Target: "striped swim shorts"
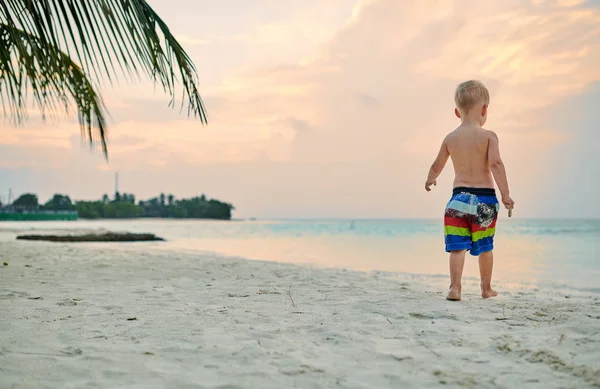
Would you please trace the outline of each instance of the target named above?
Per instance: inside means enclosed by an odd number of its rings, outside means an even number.
[[[500,207],[494,188],[476,188],[458,187],[453,189],[453,194],[445,209],[444,222],[445,248],[447,252],[453,251],[468,250],[472,256],[476,256],[484,252],[493,250],[493,243],[497,218]]]

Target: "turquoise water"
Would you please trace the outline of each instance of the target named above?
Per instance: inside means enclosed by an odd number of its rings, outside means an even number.
[[[128,249],[150,245],[158,249],[193,252],[212,252],[230,256],[368,271],[374,270],[415,274],[447,278],[447,255],[444,251],[442,220],[292,220],[270,221],[210,221],[153,219],[148,220],[113,221],[37,222],[0,223],[0,231],[61,228],[121,230],[136,232],[151,232],[165,238],[168,242],[128,245]],[[494,278],[503,284],[547,288],[561,288],[600,293],[600,220],[524,220],[503,218],[498,223],[496,240]],[[477,259],[469,256],[465,268],[465,278],[475,280],[478,276]]]

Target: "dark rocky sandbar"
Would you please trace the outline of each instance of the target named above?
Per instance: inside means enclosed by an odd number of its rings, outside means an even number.
[[[17,236],[17,240],[49,241],[52,242],[128,242],[151,241],[164,241],[164,239],[148,233],[142,233],[138,234],[134,233],[114,233],[110,232],[108,233],[94,233],[78,235],[23,235]]]

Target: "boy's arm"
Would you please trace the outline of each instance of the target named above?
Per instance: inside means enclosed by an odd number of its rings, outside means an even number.
[[[446,139],[444,139],[441,146],[437,156],[430,168],[427,179],[425,185],[426,192],[430,190],[431,185],[436,185],[436,180],[443,170],[449,157],[449,152],[447,146]]]
[[[512,209],[514,206],[514,201],[510,198],[509,189],[505,167],[500,155],[499,146],[499,140],[497,136],[493,131],[491,134],[488,145],[488,162],[494,178],[499,188],[503,203],[507,209]]]

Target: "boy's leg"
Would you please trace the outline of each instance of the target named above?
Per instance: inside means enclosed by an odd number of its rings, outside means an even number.
[[[449,265],[450,269],[451,284],[446,299],[450,300],[457,301],[461,300],[461,294],[462,284],[461,282],[465,259],[466,250],[455,250],[450,253]]]
[[[492,289],[491,284],[492,273],[493,267],[493,251],[487,251],[479,255],[479,266],[480,270],[481,282],[482,297],[485,298],[495,297],[498,293]]]
[[[496,297],[498,293],[492,289],[491,284],[493,265],[493,255],[494,239],[497,219],[498,217],[499,205],[497,197],[495,196],[479,196],[478,199],[477,217],[475,222],[472,226],[473,236],[473,247],[470,254],[479,255],[479,263],[481,282],[482,298]]]
[[[450,269],[451,285],[446,299],[457,301],[461,299],[461,291],[462,287],[461,282],[464,265],[466,251],[472,249],[472,240],[470,227],[472,215],[468,213],[470,205],[473,201],[473,196],[465,193],[460,193],[452,196],[446,208],[444,218],[445,250],[450,253],[449,265]]]

